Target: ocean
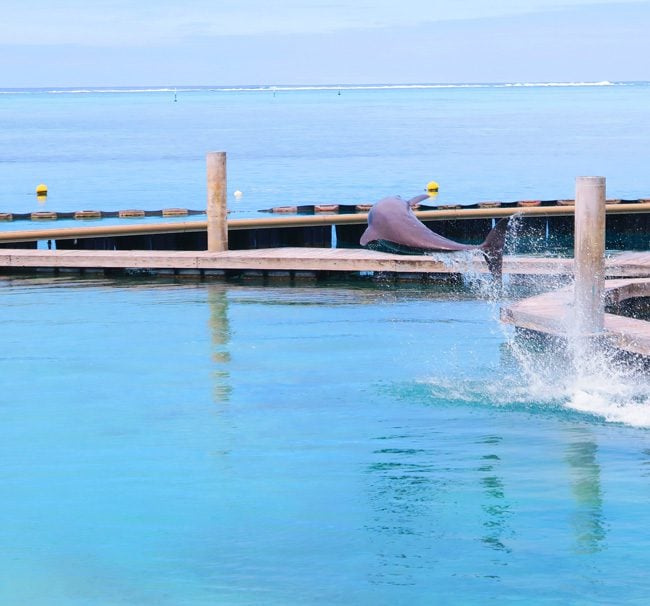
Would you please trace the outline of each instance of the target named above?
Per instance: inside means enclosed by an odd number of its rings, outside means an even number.
[[[57,276],[0,276],[3,391],[0,400],[0,603],[14,606],[222,605],[645,604],[649,592],[650,540],[650,382],[646,369],[610,360],[606,352],[532,342],[498,321],[502,304],[553,285],[507,282],[497,294],[483,278],[469,275],[461,284],[400,284],[387,280],[268,283],[249,278],[229,281]],[[260,209],[286,204],[372,201],[388,194],[416,195],[432,178],[441,184],[440,203],[571,198],[576,175],[605,175],[609,197],[649,197],[645,150],[650,128],[646,83],[573,84],[342,88],[336,87],[82,91],[60,90],[0,91],[0,212],[205,206],[205,152],[228,151],[229,203],[233,216],[256,216]],[[51,191],[43,206],[33,193],[39,182]]]
[[[417,196],[431,179],[440,183],[439,204],[468,204],[487,200],[560,199],[573,197],[575,176],[606,176],[609,197],[627,199],[650,196],[650,180],[645,169],[647,142],[650,138],[650,83],[602,83],[579,85],[477,85],[357,88],[287,87],[224,89],[0,90],[0,212],[56,211],[182,208],[205,209],[205,153],[224,150],[228,155],[228,198],[231,217],[255,216],[259,210],[282,205],[371,202],[387,195]],[[50,188],[46,204],[40,204],[33,193],[40,182]]]

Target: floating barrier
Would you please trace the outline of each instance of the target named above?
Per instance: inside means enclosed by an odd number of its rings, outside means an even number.
[[[84,210],[82,211],[76,211],[74,214],[74,219],[102,219],[102,212],[93,210]]]
[[[118,211],[118,218],[138,218],[146,216],[144,210],[132,209],[128,209],[126,210],[122,210]]]
[[[468,243],[481,243],[496,219],[517,214],[521,217],[522,227],[511,252],[515,254],[539,253],[544,251],[570,249],[572,245],[574,204],[572,200],[561,204],[542,201],[535,207],[521,207],[514,203],[505,203],[495,208],[482,208],[457,205],[418,210],[416,214],[430,229],[445,237]],[[0,249],[21,246],[35,248],[38,241],[51,240],[53,247],[64,249],[68,248],[137,250],[206,250],[206,220],[155,222],[125,219],[125,224],[99,224],[74,227],[44,226],[18,230],[0,230]],[[289,247],[319,247],[358,248],[360,238],[367,225],[367,213],[355,212],[353,207],[347,207],[352,212],[324,213],[275,215],[269,217],[228,219],[228,245],[231,250]],[[644,204],[624,203],[607,205],[607,222],[606,249],[648,250],[650,241],[650,200]],[[57,213],[58,218],[72,217],[74,213]],[[31,219],[30,212],[12,218]],[[118,210],[110,214],[116,218]]]
[[[123,218],[160,217],[175,217],[201,215],[205,215],[207,211],[182,208],[167,208],[158,210],[129,209],[114,211],[84,210],[69,212],[42,211],[21,213],[5,212],[0,212],[0,221],[36,220]],[[489,209],[498,208],[556,207],[575,206],[575,201],[571,199],[562,200],[524,200],[508,202],[498,201],[486,201],[470,204],[454,204],[436,205],[418,204],[415,208],[419,211],[438,211],[442,213],[453,210]],[[308,215],[331,214],[339,215],[363,213],[369,212],[373,205],[372,203],[349,204],[339,204],[334,203],[330,204],[280,206],[258,210],[258,212],[288,215]],[[607,205],[645,204],[650,203],[650,198],[641,198],[637,199],[607,199]]]
[[[169,208],[162,210],[162,217],[166,217],[187,216],[189,213],[188,209],[180,208]]]
[[[543,251],[571,249],[573,239],[573,217],[575,201],[568,200],[523,200],[511,202],[485,202],[469,205],[455,204],[434,206],[423,204],[416,211],[419,218],[433,231],[451,239],[471,243],[480,243],[498,218],[515,214],[524,217],[525,225],[512,248],[514,254],[539,253]],[[177,216],[186,209],[166,209],[154,211],[128,210],[101,212],[101,218],[122,216],[128,224],[73,227],[45,227],[23,230],[0,230],[0,249],[15,246],[36,247],[38,240],[51,240],[55,248],[174,250],[206,250],[206,220],[147,223],[142,216]],[[277,207],[281,212],[271,217],[228,219],[229,248],[233,250],[284,247],[321,247],[358,248],[361,235],[367,226],[367,213],[372,207],[372,203],[349,205],[317,205],[328,208],[326,212],[316,212],[316,205]],[[607,222],[606,245],[608,249],[648,250],[650,227],[650,198],[636,200],[625,200],[607,205]],[[28,220],[56,222],[56,219],[97,219],[100,211],[54,212],[41,211],[37,213],[2,213],[0,219],[5,221]],[[186,213],[206,215],[204,211],[193,211],[188,209]]]
[[[81,219],[124,218],[155,217],[173,217],[193,215],[206,215],[206,210],[196,210],[181,208],[169,208],[160,210],[148,210],[130,209],[115,211],[85,210],[68,212],[43,211],[22,213],[0,212],[0,221],[34,220]]]
[[[329,204],[327,205],[315,205],[314,210],[315,213],[339,213],[339,204]]]
[[[443,212],[453,209],[474,209],[544,207],[565,206],[575,206],[575,201],[571,199],[563,200],[523,200],[507,202],[501,201],[485,201],[469,204],[444,204],[432,206],[425,203],[418,204],[415,208],[420,211],[439,211]],[[361,213],[368,212],[372,207],[373,203],[362,203],[353,205],[344,204],[320,205],[302,205],[280,206],[258,210],[258,212],[281,214],[317,214],[321,212],[338,212],[338,214]],[[650,202],[649,198],[641,198],[637,199],[608,199],[606,204],[642,204]],[[338,207],[338,211],[330,210],[324,211],[323,208]]]
[[[46,211],[35,212],[31,213],[31,220],[56,220],[58,216],[56,212]]]

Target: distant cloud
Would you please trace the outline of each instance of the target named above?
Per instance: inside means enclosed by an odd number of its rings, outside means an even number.
[[[650,80],[650,70],[645,59],[650,53],[650,1],[604,2],[581,0],[505,0],[493,3],[477,0],[456,3],[419,0],[360,0],[346,7],[337,1],[278,0],[276,4],[258,0],[189,0],[183,5],[167,0],[141,6],[126,0],[40,2],[25,0],[23,5],[5,11],[0,26],[0,71],[3,75],[2,86],[104,86],[338,83],[535,81],[586,80]]]
[[[358,0],[354,2],[294,0],[188,0],[180,3],[176,0],[158,0],[154,4],[129,0],[95,0],[91,1],[69,0],[23,0],[3,7],[0,29],[0,40],[6,44],[79,44],[91,46],[114,46],[125,44],[144,46],[189,39],[195,36],[255,35],[272,34],[283,35],[332,33],[341,30],[415,27],[420,24],[454,20],[467,20],[528,14],[547,11],[563,11],[579,6],[587,7],[601,5],[648,4],[647,0],[503,0],[494,3],[481,0],[465,0],[459,3],[443,0]]]

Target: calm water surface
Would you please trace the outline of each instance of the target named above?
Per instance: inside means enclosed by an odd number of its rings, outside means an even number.
[[[552,379],[538,372],[536,385],[511,336],[498,324],[498,306],[473,288],[397,287],[390,285],[283,286],[16,278],[2,281],[3,389],[0,399],[0,571],[0,603],[13,605],[416,604],[645,604],[650,590],[650,447],[648,390],[643,378],[628,400],[615,402],[619,422],[608,421],[602,411],[603,392],[587,392],[596,404],[578,412]]]
[[[498,324],[498,304],[479,287],[396,287],[389,283],[280,286],[41,278],[2,279],[3,387],[0,406],[0,604],[33,606],[371,604],[647,604],[650,526],[650,386],[647,374],[595,364],[577,374],[562,352],[532,350]],[[229,203],[233,218],[280,204],[360,203],[392,194],[415,195],[433,178],[441,184],[440,203],[572,197],[576,175],[605,175],[610,198],[650,197],[647,148],[650,131],[649,84],[607,86],[392,90],[190,91],[125,92],[0,91],[0,212],[130,208],[205,207],[205,152],[224,149],[229,155]],[[45,206],[35,201],[34,187],[43,181],[51,189]]]
[[[650,139],[650,83],[626,83],[601,86],[558,86],[349,90],[268,90],[179,90],[175,103],[173,91],[87,92],[29,90],[0,92],[0,212],[100,210],[184,208],[205,209],[205,153],[216,149],[228,152],[228,198],[233,217],[256,215],[258,210],[286,204],[364,203],[397,193],[409,197],[420,193],[432,178],[441,184],[439,204],[473,203],[483,200],[560,199],[573,197],[575,176],[600,174],[608,178],[608,194],[613,198],[650,197],[646,142]],[[33,194],[38,183],[50,186],[46,205],[39,205]],[[237,189],[244,194],[239,202],[232,195]]]

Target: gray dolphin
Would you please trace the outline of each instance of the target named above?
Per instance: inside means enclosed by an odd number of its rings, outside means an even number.
[[[421,254],[432,251],[443,252],[478,250],[484,255],[490,271],[496,278],[501,278],[503,250],[509,218],[501,219],[489,233],[483,243],[479,245],[462,244],[446,238],[427,228],[413,213],[412,207],[429,196],[421,195],[407,201],[398,196],[387,197],[374,204],[368,215],[368,226],[360,240],[360,245],[379,250],[412,254]]]

